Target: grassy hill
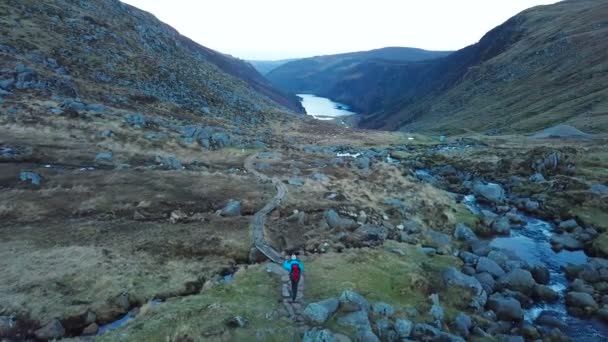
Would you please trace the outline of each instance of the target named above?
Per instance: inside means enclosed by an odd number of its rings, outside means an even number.
[[[358,78],[344,80],[336,85],[330,93],[335,98],[371,115],[366,116],[359,124],[363,127],[372,128],[450,132],[469,130],[498,132],[503,131],[534,131],[559,123],[567,123],[586,131],[608,131],[608,57],[608,42],[605,38],[608,30],[605,20],[608,14],[608,1],[581,0],[561,2],[553,5],[536,7],[523,12],[489,32],[477,43],[438,60],[418,63],[403,63],[371,61],[358,65],[352,72]]]
[[[273,70],[266,75],[269,80],[279,88],[292,93],[300,93],[305,92],[327,97],[333,97],[332,87],[342,82],[350,82],[353,87],[366,86],[357,83],[361,71],[360,67],[369,61],[376,60],[400,62],[407,61],[418,61],[436,58],[449,54],[449,52],[429,51],[419,49],[398,47],[388,47],[374,50],[333,55],[319,56],[301,59],[287,63]],[[355,104],[354,108],[359,109]]]

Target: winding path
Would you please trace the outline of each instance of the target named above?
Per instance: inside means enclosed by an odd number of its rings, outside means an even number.
[[[278,177],[269,177],[259,172],[255,169],[254,162],[258,158],[258,154],[254,154],[246,159],[244,165],[245,169],[256,176],[263,182],[272,182],[275,186],[277,190],[277,194],[261,209],[255,214],[251,224],[251,229],[253,233],[254,245],[257,249],[272,261],[278,264],[282,264],[283,258],[266,240],[264,229],[265,220],[267,215],[277,208],[287,195],[288,191],[284,183]]]
[[[280,288],[282,301],[285,309],[288,316],[299,324],[303,324],[304,320],[302,314],[302,301],[304,294],[304,277],[302,276],[298,286],[297,301],[291,302],[291,285],[288,274],[281,266],[284,260],[282,255],[277,251],[266,241],[264,227],[266,216],[278,207],[288,194],[288,190],[285,184],[277,177],[269,177],[259,172],[255,168],[254,161],[259,158],[259,154],[254,154],[246,159],[244,163],[245,169],[256,176],[263,182],[272,182],[275,186],[277,190],[277,194],[261,209],[255,214],[251,224],[251,228],[254,240],[254,246],[270,260],[279,265],[274,267],[274,272],[280,276],[281,283]]]

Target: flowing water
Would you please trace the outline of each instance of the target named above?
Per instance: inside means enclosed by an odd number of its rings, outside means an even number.
[[[319,97],[312,94],[298,94],[296,95],[302,99],[302,105],[305,109],[307,114],[312,116],[317,119],[322,120],[333,120],[343,116],[354,115],[355,113],[350,111],[348,106],[346,105],[335,102],[327,98]]]
[[[561,267],[570,264],[578,265],[587,263],[587,255],[582,251],[565,251],[555,252],[551,247],[550,240],[554,226],[549,223],[527,215],[520,213],[525,222],[522,229],[513,229],[510,236],[493,238],[490,243],[492,247],[511,252],[531,265],[544,265],[549,269],[551,276],[551,281],[549,285],[552,289],[560,294],[560,301],[551,304],[539,303],[525,311],[525,319],[532,322],[543,312],[547,312],[563,321],[568,327],[565,332],[569,336],[575,341],[608,341],[608,325],[593,319],[581,319],[568,314],[565,304],[565,293],[568,286],[568,282]],[[469,195],[464,198],[463,202],[474,214],[479,214],[481,209],[475,200],[475,196]]]

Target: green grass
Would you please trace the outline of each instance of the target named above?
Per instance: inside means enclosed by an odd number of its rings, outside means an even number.
[[[187,335],[198,341],[211,339],[232,340],[253,340],[257,332],[266,330],[265,341],[289,341],[298,339],[297,332],[290,321],[280,319],[277,312],[279,308],[279,286],[277,280],[268,275],[263,266],[254,266],[236,276],[233,282],[229,284],[216,286],[197,295],[176,299],[150,309],[140,318],[130,323],[123,329],[109,333],[101,337],[99,341],[167,341],[178,335]],[[237,315],[245,316],[250,323],[244,328],[231,329],[225,326],[224,321],[228,318]]]
[[[608,257],[608,233],[603,233],[593,241],[593,250],[597,253],[604,257]]]
[[[580,221],[586,225],[590,225],[594,227],[603,232],[608,232],[608,212],[596,207],[579,207],[572,210],[571,213]]]
[[[461,223],[465,224],[473,229],[477,226],[479,222],[479,218],[475,215],[463,205],[457,205],[454,210],[454,218],[457,223]]]

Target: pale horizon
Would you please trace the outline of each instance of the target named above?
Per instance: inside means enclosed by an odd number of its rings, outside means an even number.
[[[277,60],[370,50],[386,47],[407,47],[441,51],[454,51],[475,43],[487,32],[523,10],[539,5],[544,5],[559,2],[555,0],[470,0],[458,2],[447,0],[405,1],[382,0],[368,1],[352,1],[338,0],[330,1],[312,0],[304,2],[280,0],[249,1],[245,0],[202,1],[178,0],[124,0],[122,1],[151,13],[183,34],[200,44],[223,53],[247,60]]]

